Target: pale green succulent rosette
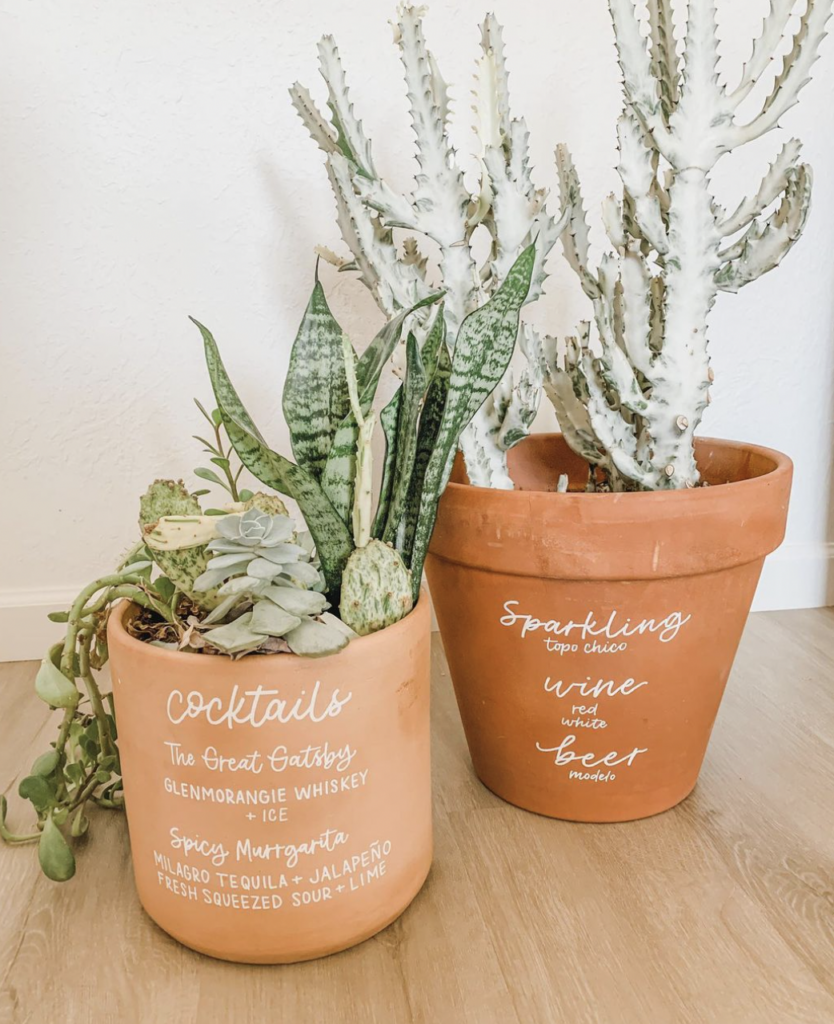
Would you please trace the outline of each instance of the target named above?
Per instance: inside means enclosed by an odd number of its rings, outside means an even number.
[[[284,640],[291,652],[308,656],[321,656],[335,653],[349,642],[351,632],[322,619],[329,606],[323,593],[324,579],[314,562],[311,549],[295,542],[297,534],[293,520],[287,514],[270,514],[254,506],[243,513],[219,517],[217,523],[218,536],[207,545],[210,557],[205,571],[195,582],[196,592],[218,588],[220,603],[204,621],[202,625],[217,625],[203,634],[203,639],[229,654],[247,653],[262,647],[270,638]],[[218,624],[236,612],[239,607],[242,613],[225,624]]]

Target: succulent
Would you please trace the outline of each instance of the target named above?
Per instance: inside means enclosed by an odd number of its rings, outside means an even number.
[[[271,515],[254,507],[246,512],[216,517],[216,537],[207,545],[210,556],[205,573],[195,581],[195,590],[199,592],[213,589],[233,577],[237,577],[240,585],[256,593],[282,579],[293,581],[305,586],[315,586],[322,581],[317,569],[309,563],[309,553],[302,547],[294,543],[296,533],[294,521],[286,514]],[[221,587],[220,596],[226,596]]]
[[[443,315],[447,348],[453,353],[465,317],[484,305],[506,279],[520,254],[536,240],[535,264],[525,302],[533,302],[542,292],[545,259],[565,227],[565,219],[557,222],[545,211],[547,192],[532,182],[528,145],[529,133],[523,120],[511,117],[502,30],[493,15],[488,15],[481,28],[481,53],[477,63],[475,106],[481,181],[476,195],[469,192],[449,136],[450,110],[448,91],[422,32],[424,8],[403,4],[399,7],[394,39],[400,49],[417,148],[418,172],[412,197],[395,192],[376,170],[371,144],[355,114],[338,48],[330,35],[319,42],[319,64],[328,91],[329,120],[320,112],[307,89],[297,83],[291,90],[292,101],[310,133],[326,155],[328,176],[336,199],[338,224],[351,256],[344,259],[323,248],[318,252],[342,271],[357,271],[384,313],[391,319],[431,294],[422,242],[438,248],[445,300]],[[542,382],[538,339],[531,327],[515,327],[527,363],[517,382],[505,366],[498,394],[485,399],[461,434],[461,442],[470,478],[476,485],[512,489],[505,453],[528,433],[538,409]],[[440,314],[428,306],[413,316],[411,326],[419,343],[424,343]],[[486,262],[476,260],[474,233],[482,225],[493,238]],[[343,411],[348,404],[343,376],[334,358],[329,365],[340,381],[333,407]],[[394,228],[413,232],[400,251],[394,237]]]
[[[649,0],[650,36],[645,38],[633,0],[609,0],[623,77],[625,108],[618,125],[622,201],[612,194],[603,205],[603,218],[611,247],[595,270],[589,262],[589,236],[577,174],[566,148],[558,148],[561,200],[569,221],[562,237],[565,253],[593,307],[597,338],[585,322],[560,357],[556,343],[548,338],[543,355],[546,388],[568,443],[592,465],[591,485],[618,491],[692,488],[700,483],[692,442],[709,400],[713,378],[708,349],[708,317],[719,291],[735,292],[776,267],[801,236],[808,216],[812,180],[810,168],[799,160],[801,145],[796,139],[785,144],[755,193],[731,212],[720,208],[710,192],[709,178],[723,156],[773,130],[809,80],[831,12],[831,0],[808,0],[794,25],[795,0],[774,0],[737,87],[731,91],[717,75],[718,47],[714,0],[689,0],[685,45],[681,60],[674,35],[672,0]],[[770,67],[777,67],[776,80],[747,123],[747,100]],[[781,44],[790,23],[791,44],[785,52]]]
[[[194,584],[206,571],[208,560],[206,545],[215,534],[216,526],[213,517],[203,516],[198,499],[189,494],[182,481],[156,480],[140,499],[140,523],[143,539],[157,565],[178,590],[204,608],[212,608],[216,602],[216,596],[209,587],[198,595]]]
[[[375,632],[399,621],[410,612],[414,604],[412,578],[400,555],[391,545],[373,539],[364,547],[354,549],[348,561],[343,575],[340,608],[341,620],[360,636]]]
[[[293,653],[316,655],[335,653],[347,644],[350,633],[319,619],[330,606],[322,592],[324,578],[313,563],[311,550],[295,542],[298,538],[293,520],[285,513],[269,514],[257,506],[283,507],[281,500],[259,495],[257,504],[242,513],[216,517],[218,536],[208,544],[209,560],[206,571],[195,583],[196,592],[216,589],[221,602],[199,623],[201,639],[231,655],[260,649],[269,638],[282,638]]]

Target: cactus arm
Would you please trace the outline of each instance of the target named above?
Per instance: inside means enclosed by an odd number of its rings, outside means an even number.
[[[194,320],[203,338],[207,365],[217,404],[230,440],[243,464],[268,487],[296,500],[314,538],[329,591],[338,595],[342,572],[353,547],[352,539],[343,521],[327,498],[318,482],[306,471],[269,449],[240,399],[226,372],[215,341],[208,329]]]
[[[530,324],[522,324],[520,329],[519,346],[525,358],[525,363],[517,382],[512,389],[506,412],[502,420],[498,441],[499,446],[505,451],[511,449],[530,433],[540,405],[543,385],[543,342],[537,331]]]
[[[337,134],[325,120],[312,98],[307,88],[296,82],[289,90],[292,103],[312,137],[317,143],[324,153],[329,155],[339,149]]]
[[[588,350],[591,325],[585,321],[580,327],[580,335],[566,338],[566,348],[563,367],[559,365],[557,344],[554,338],[546,338],[543,347],[543,365],[545,390],[553,404],[560,427],[570,446],[592,466],[601,467],[608,482],[612,482],[619,476],[604,445],[596,435],[589,415],[590,393],[581,368],[582,354]]]
[[[793,11],[797,5],[795,0],[770,0],[769,9],[763,20],[760,32],[753,42],[751,57],[744,67],[740,83],[731,98],[735,105],[740,104],[751,92],[763,74],[771,65],[788,25]]]
[[[503,37],[503,31],[494,14],[488,13],[481,27],[481,47],[483,56],[478,65],[489,75],[489,87],[479,90],[479,96],[485,98],[488,94],[494,97],[493,107],[495,112],[492,122],[497,130],[497,137],[494,129],[487,138],[481,137],[485,147],[492,145],[500,145],[500,137],[509,138],[511,122],[510,115],[509,80],[506,65]]]
[[[735,126],[732,137],[734,146],[751,141],[776,127],[781,117],[798,102],[799,94],[810,80],[811,71],[819,56],[820,47],[827,34],[827,27],[832,8],[832,0],[809,0],[802,15],[799,27],[794,35],[792,49],[785,58],[781,72],[777,77],[770,95],[765,101],[761,112],[746,125]]]
[[[461,433],[460,442],[470,483],[474,486],[500,490],[513,490],[513,483],[508,470],[506,454],[499,445],[500,421],[494,407],[486,405],[477,411],[466,428]]]
[[[337,221],[344,241],[353,256],[361,279],[371,291],[383,312],[392,316],[398,309],[407,307],[428,292],[417,268],[405,261],[400,261],[390,230],[383,225],[373,210],[369,210],[357,192],[357,180],[367,180],[360,172],[358,165],[349,160],[340,146],[338,133],[326,122],[305,88],[297,84],[290,90],[293,104],[311,135],[327,156],[327,171],[337,208]],[[346,91],[342,104],[352,110]],[[328,81],[328,88],[331,93],[336,90],[332,82]],[[369,157],[367,163],[372,168]]]
[[[670,249],[675,255],[666,270],[665,329],[662,349],[654,363],[654,386],[651,399],[650,428],[653,440],[654,462],[660,473],[663,486],[670,488],[696,486],[700,479],[695,462],[692,438],[707,405],[709,385],[709,362],[707,352],[707,319],[717,295],[716,272],[719,266],[718,247],[720,240],[706,174],[696,167],[677,173],[671,192],[670,223]]]
[[[609,7],[614,26],[619,64],[623,73],[625,97],[627,102],[651,136],[657,149],[674,166],[677,162],[677,144],[673,134],[664,123],[659,83],[652,70],[652,60],[647,42],[643,36],[633,0],[609,0]]]
[[[333,153],[327,161],[327,170],[337,205],[337,219],[343,239],[353,255],[362,280],[373,294],[381,308],[388,315],[393,315],[398,308],[408,305],[408,282],[401,273],[397,263],[397,254],[390,231],[382,226],[377,217],[371,215],[355,191],[349,163],[341,153]]]
[[[790,172],[796,168],[802,147],[800,140],[792,139],[783,146],[777,158],[770,166],[756,194],[742,201],[734,213],[723,220],[719,225],[720,235],[727,237],[746,227],[759,216],[784,192],[788,185]]]
[[[660,201],[654,189],[656,177],[651,150],[646,145],[642,128],[639,122],[633,115],[623,114],[618,123],[618,135],[620,156],[618,172],[626,192],[632,202],[632,213],[641,234],[659,254],[666,255],[669,250],[667,233]]]
[[[486,148],[483,159],[492,198],[492,215],[495,253],[490,270],[493,281],[502,281],[520,254],[532,241],[536,240],[536,263],[528,303],[541,297],[546,276],[545,263],[549,254],[567,227],[571,213],[566,208],[557,222],[546,210],[547,191],[536,189],[531,178],[528,149],[529,134],[523,121],[517,119],[512,122],[504,146]]]
[[[315,478],[320,479],[338,427],[351,408],[342,346],[350,345],[330,310],[317,274],[313,291],[292,349],[283,394],[283,411],[290,434],[292,450],[297,463]]]
[[[419,168],[414,195],[414,206],[419,212],[422,231],[434,239],[443,249],[464,241],[466,228],[465,214],[470,198],[445,130],[445,90],[439,91],[437,69],[426,44],[422,24],[422,11],[418,8],[401,6],[398,15],[398,39],[405,75],[413,128],[417,141],[417,157]]]
[[[589,351],[585,350],[579,360],[578,368],[587,388],[587,412],[594,433],[601,443],[618,473],[645,486],[653,483],[651,471],[643,468],[637,461],[637,440],[631,423],[625,419],[621,411],[612,408],[608,400],[605,384]]]
[[[488,14],[482,26],[481,35],[482,54],[478,62],[476,97],[477,131],[481,144],[482,176],[481,197],[490,207],[490,223],[494,244],[493,258],[489,270],[489,280],[496,283],[503,280],[520,254],[533,240],[537,240],[537,262],[527,302],[536,301],[541,295],[545,277],[545,261],[565,227],[567,212],[558,224],[546,211],[547,191],[536,188],[532,181],[529,154],[529,133],[524,120],[510,117],[509,83],[501,28],[493,14]]]
[[[327,86],[328,92],[328,104],[333,124],[336,130],[336,145],[346,158],[357,166],[361,174],[370,177],[375,177],[370,141],[366,137],[360,121],[356,118],[348,90],[346,78],[337,46],[332,36],[324,36],[320,41],[318,47],[321,74]]]
[[[545,380],[545,390],[554,407],[560,428],[568,441],[571,448],[592,465],[598,465],[605,460],[597,441],[594,437],[586,405],[576,397],[572,381],[568,373],[558,367],[554,367]]]
[[[511,360],[518,334],[520,313],[529,291],[535,262],[534,245],[524,251],[499,289],[487,303],[468,316],[461,327],[455,348],[447,398],[435,445],[426,468],[412,553],[411,566],[414,575],[415,601],[419,591],[423,565],[436,518],[438,504],[449,477],[461,431],[481,407],[503,377]]]
[[[586,295],[593,301],[600,296],[599,282],[588,268],[590,243],[589,230],[584,208],[578,175],[567,146],[560,144],[556,151],[556,159],[562,210],[569,215],[562,235],[562,243],[565,257],[579,277]]]
[[[614,248],[618,250],[624,249],[628,243],[624,227],[623,217],[624,217],[622,204],[612,192],[603,202],[602,207],[603,224],[609,240]]]
[[[412,478],[417,450],[419,416],[428,383],[426,373],[414,333],[409,333],[406,349],[407,357],[407,369],[402,391],[395,472],[390,506],[381,539],[385,542],[392,543],[396,540],[407,502],[408,490]]]
[[[690,0],[686,32],[685,66],[682,78],[681,96],[670,123],[670,128],[678,143],[675,159],[669,161],[676,170],[698,168],[706,172],[714,166],[720,156],[730,148],[729,140],[732,130],[733,108],[717,72],[718,52],[715,0]]]
[[[680,78],[680,66],[676,46],[672,4],[671,0],[648,0],[651,46],[652,71],[659,84],[661,108],[664,121],[667,126],[679,100]]]
[[[754,221],[747,233],[737,244],[720,255],[725,262],[716,275],[716,281],[721,291],[734,292],[776,268],[800,238],[806,225],[810,206],[812,183],[812,175],[808,165],[800,165],[787,185],[782,203],[765,222]]]
[[[638,252],[630,251],[624,257],[621,264],[621,276],[623,303],[623,330],[626,352],[632,365],[648,379],[652,379],[654,354],[651,347],[652,310],[651,299],[651,277],[644,257]]]

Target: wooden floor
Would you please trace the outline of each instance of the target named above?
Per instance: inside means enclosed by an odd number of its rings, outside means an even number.
[[[177,945],[144,917],[133,890],[126,830],[119,814],[99,814],[75,880],[60,887],[41,878],[33,848],[0,849],[0,1022],[228,1024],[563,1024],[824,1024],[834,1017],[834,610],[756,615],[748,627],[699,786],[686,804],[653,820],[619,826],[584,826],[547,820],[510,808],[483,788],[472,775],[439,640],[435,642],[434,762],[436,804],[436,861],[428,884],[403,919],[374,939],[339,956],[298,966],[249,968],[214,962]],[[10,797],[12,825],[24,825],[15,780],[52,735],[42,705],[31,695],[33,664],[0,665],[0,789]]]

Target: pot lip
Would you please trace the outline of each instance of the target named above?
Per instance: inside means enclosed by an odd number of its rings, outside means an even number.
[[[731,490],[739,495],[743,488],[749,490],[762,485],[764,481],[773,482],[793,473],[793,463],[790,457],[779,451],[750,443],[709,437],[695,437],[696,444],[700,446],[715,446],[731,450],[739,450],[763,456],[774,463],[773,469],[759,476],[706,487],[676,490],[597,493],[592,495],[595,506],[628,503],[634,504],[649,502],[658,503],[662,500],[668,504],[675,503],[714,500],[717,495],[726,494]],[[531,496],[556,496],[556,492],[536,490],[501,490],[464,483],[449,482],[446,489],[450,496],[478,493],[479,500],[507,502],[529,502]],[[559,501],[573,504],[587,500],[590,496],[586,491],[558,493]],[[554,441],[564,438],[560,432],[543,432],[527,436]],[[486,499],[487,494],[495,496]]]
[[[398,622],[377,632],[351,640],[347,646],[335,654],[317,658],[285,653],[273,656],[263,655],[258,658],[245,658],[233,659],[227,656],[207,656],[203,654],[167,650],[144,642],[128,634],[122,621],[134,604],[125,598],[111,609],[107,627],[109,644],[114,637],[122,647],[155,661],[171,664],[201,664],[205,666],[207,657],[214,663],[220,657],[228,670],[237,671],[239,665],[250,665],[254,661],[265,661],[269,664],[278,664],[273,658],[288,666],[333,664],[337,659],[345,659],[349,654],[354,657],[361,647],[361,656],[367,655],[370,665],[374,656],[374,645],[379,646],[382,637],[396,642],[398,634],[403,634],[418,626],[417,617],[430,618],[428,611],[430,600],[427,587],[423,582],[418,601],[406,616]]]

